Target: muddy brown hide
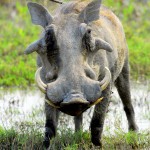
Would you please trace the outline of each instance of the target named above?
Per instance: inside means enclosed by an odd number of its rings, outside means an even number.
[[[56,121],[54,115],[48,117],[48,114],[54,110],[59,110],[68,114],[71,115],[80,117],[83,112],[94,104],[96,104],[95,110],[91,124],[92,142],[96,145],[100,145],[100,141],[102,129],[103,128],[104,116],[108,103],[109,96],[111,91],[111,87],[115,81],[118,87],[128,87],[127,96],[130,115],[127,116],[129,124],[135,127],[134,119],[134,115],[130,98],[129,76],[128,63],[128,49],[124,33],[123,28],[118,18],[114,15],[112,11],[101,5],[101,0],[95,0],[90,3],[81,1],[79,2],[74,1],[63,5],[57,10],[54,16],[51,16],[47,9],[36,3],[28,3],[29,11],[31,15],[32,22],[37,25],[41,25],[44,29],[43,33],[41,38],[33,43],[26,49],[25,53],[29,54],[35,51],[38,53],[38,58],[37,63],[39,66],[35,76],[37,84],[41,91],[45,93],[46,99],[46,107],[50,105],[46,112],[46,127],[48,127],[48,137],[46,133],[46,139],[55,135],[51,128],[50,126],[54,125]],[[80,123],[77,123],[76,120],[83,120],[81,119],[75,119],[76,127],[77,130],[81,127]],[[127,76],[122,76],[123,71]],[[119,94],[124,94],[122,89]],[[103,101],[99,101],[103,96]],[[127,103],[123,102],[124,106]],[[121,96],[123,101],[123,96]],[[120,77],[120,81],[118,81]]]

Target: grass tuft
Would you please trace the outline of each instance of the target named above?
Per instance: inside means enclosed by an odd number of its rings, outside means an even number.
[[[23,149],[38,150],[44,150],[42,143],[43,139],[43,133],[36,131],[33,127],[32,131],[29,126],[29,128],[20,132],[18,132],[13,129],[6,130],[1,127],[0,128],[0,149],[20,149],[25,148]],[[141,133],[130,132],[126,133],[121,130],[116,130],[115,135],[109,134],[110,135],[105,135],[102,137],[103,149],[106,150],[127,149],[148,149],[150,146],[150,133],[149,131]],[[50,150],[61,150],[59,149],[68,150],[93,150],[100,149],[100,147],[97,147],[92,144],[90,138],[90,133],[86,131],[84,132],[80,131],[75,133],[68,129],[66,130],[60,130],[56,137],[51,140]]]

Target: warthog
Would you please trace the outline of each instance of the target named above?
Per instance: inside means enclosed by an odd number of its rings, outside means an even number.
[[[76,131],[80,129],[82,125],[82,113],[87,109],[93,105],[95,105],[94,113],[90,125],[92,143],[97,146],[101,146],[101,137],[104,123],[105,113],[108,106],[112,85],[115,84],[123,104],[129,126],[129,130],[137,130],[137,126],[135,122],[134,110],[131,101],[129,77],[128,49],[122,25],[118,18],[114,15],[112,11],[101,5],[101,0],[94,0],[89,3],[81,1],[79,2],[75,1],[62,5],[56,12],[55,16],[51,16],[47,9],[36,3],[29,2],[28,5],[29,11],[31,15],[32,22],[37,25],[41,25],[44,29],[43,33],[40,39],[29,45],[25,52],[27,54],[31,53],[35,51],[38,53],[37,63],[39,67],[35,75],[36,82],[41,91],[45,93],[45,112],[46,116],[45,131],[44,145],[49,148],[50,140],[56,133],[56,128],[60,111],[70,115],[74,116],[75,126]]]

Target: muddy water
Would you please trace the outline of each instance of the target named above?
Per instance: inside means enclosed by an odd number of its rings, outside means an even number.
[[[7,128],[13,127],[17,129],[26,128],[24,127],[32,126],[38,128],[39,130],[43,130],[44,128],[44,122],[45,118],[44,113],[44,95],[35,87],[25,89],[13,88],[3,89],[2,87],[0,90],[0,126]],[[140,131],[146,130],[150,130],[150,87],[149,82],[145,82],[143,85],[140,83],[132,83],[131,87],[132,91],[132,99],[135,110],[136,120],[137,123]],[[105,126],[105,133],[109,132],[114,132],[115,129],[122,129],[126,132],[128,128],[125,114],[123,110],[123,107],[120,99],[115,88],[113,90],[113,95],[112,93],[111,98],[108,110],[106,115]],[[59,129],[64,129],[69,128],[74,129],[73,121],[73,117],[61,113],[59,121]],[[88,130],[89,128],[90,121],[92,116],[93,108],[91,108],[84,113],[83,128],[84,130]]]

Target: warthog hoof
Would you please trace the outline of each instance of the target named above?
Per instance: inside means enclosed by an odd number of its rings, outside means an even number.
[[[50,144],[50,142],[49,138],[45,138],[43,142],[43,145],[46,149],[49,148]]]
[[[99,138],[94,138],[94,136],[91,140],[92,142],[95,146],[100,146],[98,147],[102,148],[102,143]]]
[[[135,124],[129,126],[129,131],[133,131],[138,132],[139,129],[137,125]]]

